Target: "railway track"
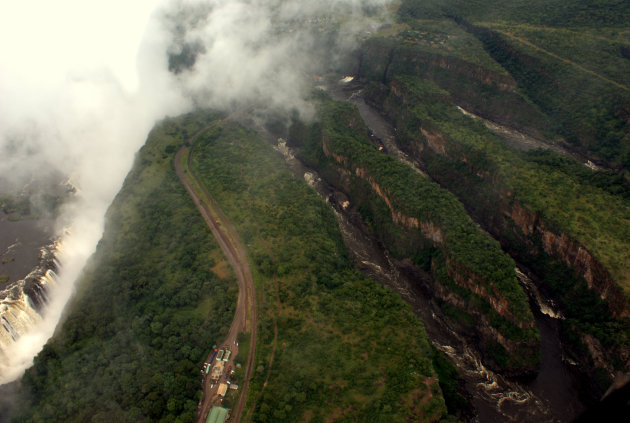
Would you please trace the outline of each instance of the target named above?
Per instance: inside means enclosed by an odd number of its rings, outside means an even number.
[[[227,336],[220,346],[230,346],[235,356],[238,351],[238,347],[235,343],[237,336],[240,332],[249,332],[251,338],[249,352],[245,369],[244,379],[240,386],[241,391],[238,402],[232,411],[230,421],[238,423],[242,416],[249,387],[249,382],[253,370],[257,331],[257,315],[254,283],[246,252],[239,240],[237,233],[203,185],[190,169],[190,155],[192,147],[184,146],[177,151],[174,161],[176,173],[194,202],[233,269],[236,275],[239,288],[236,311]],[[203,423],[212,407],[220,403],[217,393],[217,385],[211,386],[209,378],[205,377],[203,384],[204,396],[198,411],[197,422]],[[218,121],[200,130],[189,139],[190,146],[198,136],[223,122]],[[234,363],[230,360],[226,368],[234,368]]]

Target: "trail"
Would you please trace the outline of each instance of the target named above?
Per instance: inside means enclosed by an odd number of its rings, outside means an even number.
[[[277,345],[278,333],[278,329],[277,322],[281,312],[281,303],[279,295],[278,279],[274,273],[273,281],[275,289],[275,296],[277,312],[274,318],[274,337],[272,343],[272,348],[267,366],[267,374],[262,386],[251,404],[249,412],[245,417],[246,423],[251,423],[253,418],[255,408],[267,385],[270,377]],[[259,226],[257,228],[257,236],[265,245],[273,263],[275,263],[275,258],[268,241],[264,239],[261,235]],[[252,204],[250,194],[251,184],[246,191],[246,197],[250,214],[252,214]],[[255,216],[251,216],[252,220]],[[266,289],[264,286],[263,291]]]
[[[544,25],[535,25],[524,23],[520,23],[514,27],[518,29],[522,29],[538,31],[557,32],[568,34],[573,34],[579,36],[585,35],[583,31],[577,31],[566,28],[556,27],[552,27]],[[589,38],[597,39],[603,41],[610,43],[616,43],[628,45],[628,42],[620,37],[616,39],[598,35],[590,31],[587,33]],[[500,29],[507,30],[511,25],[504,25],[494,22],[479,22],[478,24],[483,26],[492,27],[495,29]],[[624,35],[627,37],[630,31],[622,31],[621,34],[628,33]]]
[[[274,337],[272,343],[272,348],[267,367],[267,374],[264,382],[260,390],[254,399],[253,403],[252,403],[249,415],[246,421],[249,423],[251,423],[253,418],[253,412],[258,401],[262,395],[267,385],[270,378],[276,349],[277,345],[278,331],[277,322],[277,317],[280,313],[280,303],[278,287],[278,281],[274,277],[276,299],[277,307],[277,315],[274,321]]]
[[[246,400],[253,368],[257,334],[257,312],[253,279],[245,250],[239,240],[236,232],[203,185],[192,172],[190,168],[190,154],[192,147],[184,146],[178,150],[174,160],[175,171],[187,190],[236,274],[239,290],[236,311],[226,339],[219,347],[229,347],[233,352],[232,357],[226,365],[226,369],[234,368],[233,358],[238,354],[238,347],[235,343],[238,333],[250,331],[251,340],[245,370],[244,379],[240,387],[241,391],[238,402],[231,413],[231,421],[239,423]],[[203,382],[204,395],[198,413],[197,422],[204,422],[212,406],[221,404],[217,394],[218,383],[211,387],[209,378],[205,378]],[[222,122],[219,121],[205,127],[191,137],[189,141],[191,145],[199,135]],[[229,376],[227,372],[221,378]],[[212,351],[209,352],[208,361]]]
[[[584,72],[601,79],[606,82],[611,84],[623,90],[630,91],[630,87],[617,82],[597,73],[582,66],[577,63],[558,55],[535,44],[523,38],[517,36],[511,33],[504,30],[494,29],[498,32],[502,34],[518,41],[528,46],[546,54],[567,64],[571,65]]]

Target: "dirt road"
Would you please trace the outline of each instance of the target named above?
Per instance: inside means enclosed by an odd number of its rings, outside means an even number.
[[[176,172],[210,229],[233,269],[237,278],[239,289],[236,311],[226,339],[220,345],[231,349],[234,353],[226,365],[226,369],[234,368],[233,357],[238,353],[238,347],[235,343],[238,333],[249,331],[251,338],[249,352],[243,380],[239,388],[241,391],[238,402],[232,411],[230,421],[239,423],[244,407],[253,367],[256,343],[257,327],[257,315],[254,284],[246,253],[236,233],[207,191],[190,169],[190,148],[184,145],[176,154],[174,162]],[[210,377],[205,377],[203,384],[204,396],[198,414],[197,422],[204,422],[212,406],[220,404],[217,394],[218,384],[211,388]],[[190,145],[203,132],[217,124],[213,124],[196,133],[190,140]],[[223,379],[230,375],[222,375]],[[209,361],[212,352],[208,356]]]

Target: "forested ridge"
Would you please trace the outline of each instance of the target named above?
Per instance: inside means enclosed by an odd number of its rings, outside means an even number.
[[[600,385],[594,389],[602,394],[616,370],[628,370],[630,345],[629,299],[630,179],[627,160],[630,149],[630,91],[627,84],[630,65],[625,52],[630,41],[622,20],[630,11],[627,3],[615,1],[589,2],[496,2],[489,0],[470,2],[405,0],[399,9],[397,23],[379,32],[364,43],[357,70],[365,86],[365,100],[383,112],[396,128],[396,143],[418,161],[429,176],[458,197],[472,218],[497,239],[505,250],[535,278],[541,291],[558,303],[568,319],[561,321],[563,341],[577,362]]]
[[[616,321],[612,315],[625,307],[628,285],[626,279],[630,235],[628,231],[629,225],[627,189],[614,173],[602,171],[596,173],[570,158],[560,156],[550,151],[534,150],[522,153],[511,149],[479,123],[459,112],[444,92],[441,101],[429,103],[426,99],[427,85],[414,79],[401,77],[397,82],[405,88],[406,111],[402,112],[401,99],[393,96],[388,99],[386,106],[391,116],[396,116],[401,143],[412,149],[420,140],[421,128],[439,133],[447,139],[443,155],[426,148],[421,152],[428,173],[460,198],[474,218],[497,236],[512,255],[535,271],[541,278],[543,288],[560,301],[570,320],[564,324],[568,335],[573,329],[572,324],[597,337],[608,347],[628,343],[628,329],[624,321]],[[562,259],[556,262],[542,251],[544,247],[536,234],[524,234],[511,217],[506,219],[504,215],[520,208],[529,210],[532,216],[543,221],[547,230],[559,234],[566,234],[582,242],[610,272],[620,287],[616,294],[609,294],[609,299],[620,304],[613,307],[588,288],[584,276],[568,268]]]
[[[172,152],[196,126],[189,115],[181,119],[176,128],[173,121],[162,122],[151,133],[146,145],[138,153],[134,167],[108,212],[105,233],[77,285],[77,292],[68,307],[65,319],[22,380],[22,397],[27,400],[14,421],[27,422],[139,421],[194,422],[200,388],[199,369],[210,347],[227,332],[236,300],[236,285],[229,271],[215,272],[225,265],[219,248],[172,169]]]
[[[557,313],[558,355],[584,383],[580,395],[597,402],[618,371],[630,372],[630,58],[629,3],[619,0],[514,0],[403,0],[392,8],[392,19],[361,34],[360,45],[327,75],[312,75],[317,84],[355,77],[345,94],[357,96],[392,126],[392,142],[419,166],[417,170],[388,154],[352,104],[332,100],[323,84],[307,100],[317,109],[314,119],[301,121],[296,110],[283,114],[275,110],[260,135],[230,120],[238,118],[256,128],[266,111],[248,109],[230,117],[207,109],[160,121],[153,129],[107,214],[104,236],[85,268],[61,324],[22,379],[14,422],[193,422],[201,393],[200,368],[210,348],[228,332],[238,289],[226,260],[174,171],[173,156],[183,144],[191,145],[191,169],[236,229],[247,251],[255,281],[260,323],[255,362],[244,418],[255,422],[406,421],[453,421],[469,413],[471,398],[462,397],[462,373],[431,345],[422,323],[400,297],[354,268],[331,206],[288,170],[283,158],[261,134],[285,136],[298,158],[349,199],[349,211],[396,265],[422,277],[417,280],[452,332],[470,342],[480,363],[505,376],[535,377],[541,366],[540,333],[533,312],[537,299],[527,296],[515,269],[520,268]],[[184,49],[171,71],[178,74],[194,67],[196,50]],[[6,211],[28,211],[28,203],[3,201]],[[222,405],[231,407],[240,391],[231,389]],[[241,336],[241,352],[248,350],[246,336]],[[244,377],[237,369],[234,382]]]
[[[432,288],[443,302],[443,310],[451,312],[455,321],[474,333],[481,327],[491,326],[508,340],[502,345],[492,337],[481,336],[480,348],[486,352],[488,363],[504,371],[525,372],[535,369],[538,362],[537,348],[538,338],[526,297],[516,278],[513,261],[501,251],[499,244],[477,228],[457,199],[437,184],[392,157],[383,154],[371,144],[357,110],[347,103],[333,102],[323,97],[320,102],[320,121],[307,127],[297,121],[292,131],[291,142],[298,147],[302,158],[320,171],[327,180],[347,192],[352,202],[377,235],[398,259],[409,258],[418,266],[431,273],[437,286]]]
[[[193,151],[192,168],[235,226],[247,247],[252,262],[259,300],[260,335],[249,403],[254,421],[297,421],[308,416],[309,421],[324,421],[334,415],[338,419],[365,421],[405,421],[410,416],[423,416],[424,421],[439,421],[446,413],[440,385],[449,390],[449,404],[460,408],[462,400],[454,387],[458,382],[450,378],[439,382],[433,362],[445,376],[454,371],[428,343],[422,324],[396,294],[359,274],[352,266],[332,211],[303,181],[298,181],[285,167],[279,154],[253,132],[230,124],[212,130],[200,138]]]
[[[353,270],[332,212],[304,182],[296,180],[283,166],[280,156],[254,133],[230,124],[213,129],[199,138],[193,150],[193,170],[234,223],[251,256],[261,310],[260,340],[249,402],[255,421],[294,421],[305,415],[317,422],[332,414],[363,420],[376,415],[391,421],[404,421],[410,415],[423,415],[426,421],[439,421],[447,412],[433,361],[445,376],[454,371],[429,345],[422,325],[398,296]],[[162,122],[154,129],[108,213],[106,232],[84,273],[65,320],[22,380],[22,408],[14,421],[132,421],[193,422],[200,389],[199,369],[210,347],[224,335],[232,317],[237,286],[219,250],[171,167],[175,149],[217,115],[202,112]],[[451,405],[463,401],[447,379]]]

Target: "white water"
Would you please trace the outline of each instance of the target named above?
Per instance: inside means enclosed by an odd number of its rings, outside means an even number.
[[[466,382],[466,389],[473,397],[473,403],[477,410],[478,421],[491,422],[530,422],[535,423],[565,421],[579,414],[581,408],[571,377],[562,369],[564,357],[560,357],[561,351],[550,351],[557,340],[557,336],[545,330],[543,361],[544,374],[538,376],[545,389],[535,385],[518,383],[495,373],[483,365],[480,355],[474,347],[475,340],[464,338],[451,329],[440,316],[434,304],[426,299],[431,295],[423,290],[421,279],[413,280],[401,273],[386,251],[378,251],[380,247],[370,246],[373,242],[349,222],[341,209],[335,210],[346,244],[358,263],[361,270],[398,292],[405,301],[411,304],[414,310],[422,319],[430,339],[434,346],[446,354],[457,368],[460,376]],[[355,91],[347,100],[342,93],[337,93],[339,99],[350,101],[357,105],[364,120],[385,147],[385,152],[412,166],[418,166],[396,148],[393,129],[360,98],[360,92]],[[536,305],[542,313],[554,319],[564,318],[552,301],[544,298],[530,279],[517,268],[517,275]],[[326,201],[335,196],[339,205],[343,205],[343,199],[326,191],[315,171],[309,170],[307,180]],[[284,156],[291,170],[298,167],[292,151],[282,142],[278,149]],[[565,393],[559,396],[550,394],[548,380],[554,378],[553,385]],[[548,367],[553,367],[558,372],[549,372]]]
[[[53,333],[84,264],[94,250],[103,232],[105,211],[120,187],[138,149],[156,120],[168,114],[184,112],[187,103],[176,90],[168,76],[165,51],[169,40],[152,12],[167,0],[111,1],[98,3],[75,0],[0,2],[0,150],[0,175],[20,187],[35,174],[60,173],[70,178],[78,193],[63,206],[55,234],[62,240],[56,255],[60,265],[56,274],[48,272],[40,283],[48,288],[44,307],[38,312],[19,284],[13,288],[13,296],[4,299],[0,308],[3,324],[0,328],[0,384],[10,382],[20,376]]]
[[[44,325],[44,314],[42,313],[50,302],[49,292],[53,292],[59,281],[55,270],[59,265],[58,261],[50,255],[57,255],[61,253],[61,242],[56,242],[49,246],[42,248],[39,266],[23,279],[12,285],[0,293],[0,323],[0,384],[12,381],[20,375],[26,365],[30,365],[31,357],[42,347],[38,344],[41,337],[34,334]],[[38,306],[26,292],[27,281],[38,286],[30,291],[37,297]],[[23,351],[30,351],[26,357]]]
[[[323,182],[317,173],[311,169],[307,170],[295,156],[284,140],[279,139],[275,147],[283,156],[288,166],[295,174],[304,178],[329,205],[330,198],[337,196],[340,208],[332,207],[337,219],[346,244],[363,271],[400,294],[403,299],[410,304],[423,321],[430,339],[434,346],[448,356],[451,361],[458,369],[460,377],[466,382],[467,390],[471,393],[481,421],[498,422],[526,422],[537,423],[554,421],[553,412],[545,401],[523,385],[509,380],[484,366],[479,353],[474,348],[474,340],[467,339],[452,330],[442,317],[438,316],[439,311],[431,312],[434,305],[418,292],[417,281],[412,281],[403,276],[387,252],[375,246],[374,242],[353,225],[345,215],[344,196],[339,197],[340,193],[333,193]]]
[[[529,294],[535,301],[539,308],[540,312],[552,318],[564,320],[565,318],[559,310],[552,300],[543,297],[536,286],[533,281],[518,268],[515,268],[516,275],[521,283]]]
[[[391,0],[319,0],[308,2],[297,0],[112,0],[105,2],[87,2],[79,0],[23,0],[0,2],[0,174],[15,179],[16,184],[50,168],[70,177],[78,191],[74,201],[64,207],[58,226],[64,247],[58,258],[61,265],[45,309],[39,318],[16,303],[6,306],[16,310],[7,330],[10,339],[17,339],[4,353],[9,359],[0,366],[0,384],[19,377],[53,332],[83,266],[102,236],[105,212],[119,188],[148,132],[158,119],[190,110],[193,105],[223,108],[252,103],[267,107],[310,109],[305,98],[310,89],[307,74],[320,59],[312,60],[310,48],[321,17],[340,17],[341,48],[348,47],[374,18],[363,15],[363,7],[384,7]],[[168,72],[167,53],[183,46],[173,46],[174,40],[201,44],[207,52],[199,57],[193,69],[174,76]],[[17,332],[29,326],[34,328],[18,336]]]

